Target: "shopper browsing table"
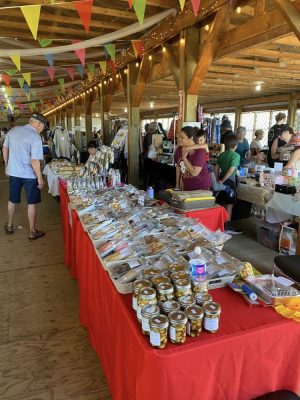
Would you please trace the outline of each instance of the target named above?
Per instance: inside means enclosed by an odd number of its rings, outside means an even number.
[[[189,191],[190,190],[209,190],[212,184],[210,175],[208,171],[206,159],[206,151],[203,149],[189,149],[189,147],[199,143],[197,137],[198,129],[190,126],[182,127],[179,137],[181,146],[176,149],[174,158],[176,165],[176,188],[180,188],[180,181],[182,178],[183,190]]]
[[[3,154],[5,165],[6,173],[9,177],[8,223],[5,226],[5,230],[8,235],[14,233],[13,225],[13,221],[15,213],[15,205],[21,202],[21,193],[23,186],[25,190],[28,207],[29,233],[29,240],[35,240],[45,235],[45,232],[37,230],[36,225],[36,204],[41,203],[41,196],[40,191],[44,185],[40,164],[40,160],[43,160],[43,147],[40,135],[47,124],[46,120],[42,114],[36,113],[31,116],[28,124],[24,126],[15,127],[8,132],[3,147]]]

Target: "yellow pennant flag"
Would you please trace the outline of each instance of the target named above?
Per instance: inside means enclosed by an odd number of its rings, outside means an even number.
[[[8,97],[11,97],[12,90],[11,86],[7,86],[9,87],[6,87],[6,93]]]
[[[28,101],[30,101],[30,96],[31,98],[30,91],[29,93],[25,93]]]
[[[10,57],[13,62],[19,71],[21,70],[21,59],[19,55],[11,55]]]
[[[22,74],[25,80],[30,87],[31,85],[31,73],[24,73]]]
[[[181,11],[183,11],[185,4],[185,0],[179,0],[180,5],[181,9]]]
[[[103,73],[105,73],[107,68],[107,62],[105,61],[100,61],[99,64],[101,69]]]
[[[35,40],[37,40],[37,35],[39,22],[40,16],[41,5],[29,5],[27,6],[22,6],[20,7],[23,14],[28,25]]]

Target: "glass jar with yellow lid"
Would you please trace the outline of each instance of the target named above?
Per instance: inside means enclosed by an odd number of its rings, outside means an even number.
[[[173,311],[169,313],[169,335],[171,342],[177,344],[181,344],[185,342],[186,338],[186,331],[187,317],[184,311]]]
[[[156,288],[157,286],[158,285],[162,283],[171,283],[171,281],[170,277],[166,276],[156,276],[152,278],[151,281],[154,287]]]
[[[204,317],[203,326],[205,330],[210,332],[213,333],[217,332],[219,328],[219,323],[221,311],[221,307],[218,303],[214,302],[205,302],[202,307],[204,312]]]
[[[171,311],[175,311],[180,310],[180,303],[179,305],[178,301],[173,300],[171,301],[166,301],[161,304],[161,307],[164,314],[168,315]]]
[[[189,280],[185,279],[180,279],[175,282],[175,297],[178,298],[182,296],[192,295],[191,283]]]
[[[152,283],[148,280],[144,279],[140,279],[133,282],[133,293],[132,302],[132,306],[135,311],[137,310],[137,304],[138,294],[140,289],[146,287],[152,287]]]
[[[150,334],[150,330],[149,321],[152,316],[156,316],[160,314],[160,310],[158,306],[154,304],[148,304],[141,309],[142,323],[142,331],[144,335],[148,335]]]
[[[168,337],[168,330],[169,322],[168,317],[162,314],[158,315],[150,318],[149,324],[150,328],[150,342],[152,347],[157,348],[163,348],[166,346]]]
[[[142,275],[144,279],[151,280],[153,277],[161,275],[161,270],[158,268],[154,267],[150,267],[143,270]]]
[[[204,314],[203,309],[199,306],[197,305],[193,305],[186,308],[185,312],[188,318],[187,327],[187,334],[191,336],[191,337],[195,337],[199,336],[202,330],[202,323]]]
[[[142,323],[142,318],[141,311],[142,307],[143,307],[149,304],[153,304],[156,305],[157,303],[156,292],[154,288],[150,287],[146,288],[144,288],[140,289],[138,296],[137,305],[137,317],[140,323],[141,321]]]
[[[171,274],[170,277],[174,284],[179,280],[184,279],[190,280],[188,279],[190,279],[190,275],[187,271],[184,271],[180,272],[176,272]]]
[[[184,312],[188,306],[192,306],[192,305],[196,304],[196,301],[194,297],[190,295],[185,295],[187,296],[182,296],[178,298],[178,301],[180,305]]]
[[[212,296],[208,293],[199,293],[195,296],[197,305],[201,306],[206,302],[212,301]]]
[[[170,283],[161,283],[157,285],[157,295],[158,301],[164,302],[168,300],[173,300],[174,298],[174,288],[172,284]]]
[[[174,262],[175,263],[170,264],[168,268],[168,269],[170,273],[170,274],[175,273],[181,272],[185,272],[188,268],[178,263]]]

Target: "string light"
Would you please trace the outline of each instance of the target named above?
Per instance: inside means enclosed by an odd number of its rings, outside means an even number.
[[[128,71],[127,70],[126,68],[124,71],[124,72],[126,75]]]
[[[166,47],[164,45],[162,49],[163,53],[167,52],[166,51]]]
[[[204,29],[206,30],[204,31],[209,31],[210,27],[208,23],[207,26],[206,24]]]
[[[255,87],[256,92],[257,91],[261,91],[262,87],[262,83],[260,82],[258,82]]]
[[[180,44],[183,45],[184,45],[185,41],[185,39],[183,38],[180,39]]]
[[[136,63],[136,67],[138,68],[139,67],[139,63],[137,61]]]
[[[124,112],[127,113],[128,111],[128,109],[126,108],[124,108]]]
[[[154,102],[150,102],[150,108],[154,108]]]
[[[111,83],[113,80],[111,76],[109,80],[110,80]]]
[[[152,61],[152,55],[149,55],[148,58],[149,61]]]
[[[236,13],[239,14],[241,13],[241,7],[240,6],[236,8]]]
[[[105,79],[103,83],[104,83],[105,86],[107,83]]]

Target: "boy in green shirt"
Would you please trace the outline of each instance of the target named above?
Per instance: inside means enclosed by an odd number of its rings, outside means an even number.
[[[236,196],[236,189],[237,185],[236,180],[236,172],[238,167],[240,163],[240,155],[234,151],[237,149],[238,140],[236,135],[227,135],[224,141],[225,145],[225,152],[221,153],[219,156],[217,163],[214,168],[214,172],[218,183],[223,184],[230,187],[234,194],[229,195],[228,191],[221,191],[218,195],[216,201],[220,204],[224,206],[227,211],[229,216],[229,220],[226,224],[226,231],[231,234],[239,234],[243,232],[235,228],[231,224],[231,218],[233,206],[235,204]]]

